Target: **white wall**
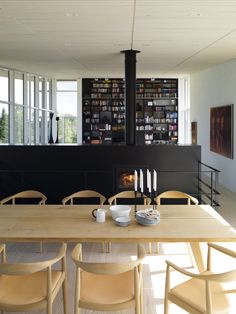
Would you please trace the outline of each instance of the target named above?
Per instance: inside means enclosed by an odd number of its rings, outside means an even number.
[[[222,185],[234,192],[236,192],[236,142],[235,130],[234,133],[234,159],[230,159],[210,151],[210,107],[232,104],[233,102],[236,112],[236,59],[227,63],[216,66],[203,71],[198,72],[190,76],[190,95],[191,117],[191,121],[197,121],[197,128],[198,144],[202,146],[202,161],[216,168],[221,171],[219,178]],[[234,123],[235,121],[235,113],[234,115]]]

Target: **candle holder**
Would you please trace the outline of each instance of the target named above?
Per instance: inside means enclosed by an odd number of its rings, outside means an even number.
[[[48,142],[49,144],[53,144],[54,142],[52,132],[52,121],[54,113],[50,112],[49,116],[50,118],[50,136]]]
[[[136,216],[137,208],[137,192],[135,189],[134,194],[135,197],[134,202],[134,210]]]
[[[55,143],[59,143],[59,122],[60,118],[58,117],[56,117],[57,127],[57,135]]]

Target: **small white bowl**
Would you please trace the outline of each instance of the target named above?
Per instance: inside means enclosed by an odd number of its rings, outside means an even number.
[[[115,223],[119,226],[124,227],[128,226],[131,222],[132,221],[128,218],[130,217],[118,217],[115,219]]]
[[[118,217],[129,217],[130,211],[131,211],[131,207],[126,205],[114,205],[110,207],[111,217],[112,215],[113,220],[114,220]]]

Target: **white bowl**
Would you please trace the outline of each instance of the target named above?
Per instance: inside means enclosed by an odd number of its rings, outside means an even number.
[[[129,217],[129,214],[131,210],[131,207],[130,207],[126,205],[114,205],[110,207],[110,209],[111,215],[114,220],[118,217]]]
[[[130,217],[126,217],[122,216],[124,217],[118,217],[115,219],[116,225],[123,227],[128,226],[131,222],[132,221],[128,218]]]

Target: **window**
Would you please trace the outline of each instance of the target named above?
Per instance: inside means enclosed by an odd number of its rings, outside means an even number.
[[[191,130],[190,115],[190,111],[189,90],[189,77],[179,80],[180,91],[179,104],[179,141],[180,143],[189,144],[191,143]]]
[[[9,123],[8,118],[9,117],[8,108],[9,106],[5,104],[0,103],[0,143],[8,143],[9,134],[8,131],[8,127]]]
[[[59,143],[77,143],[77,111],[78,113],[77,105],[77,81],[57,81],[57,111],[59,119],[58,128],[59,139]]]
[[[8,129],[9,123],[9,71],[1,69],[0,70],[0,143],[8,143],[9,135]]]
[[[15,143],[18,144],[22,144],[24,141],[24,132],[23,134],[24,128],[24,116],[23,103],[24,99],[23,90],[23,84],[24,82],[22,73],[15,72],[14,75],[14,127],[15,135],[14,133]]]
[[[29,111],[30,113],[30,143],[35,143],[35,126],[36,128],[35,121],[35,111],[36,113],[35,104],[35,80],[34,76],[30,76],[29,79],[29,86],[30,98],[30,102],[27,103],[30,105]]]
[[[9,100],[9,71],[0,69],[0,101],[8,102]]]
[[[0,68],[0,144],[4,143],[19,144],[34,144],[39,143],[44,144],[48,144],[48,127],[49,113],[52,112],[52,80],[47,78],[27,73]]]

